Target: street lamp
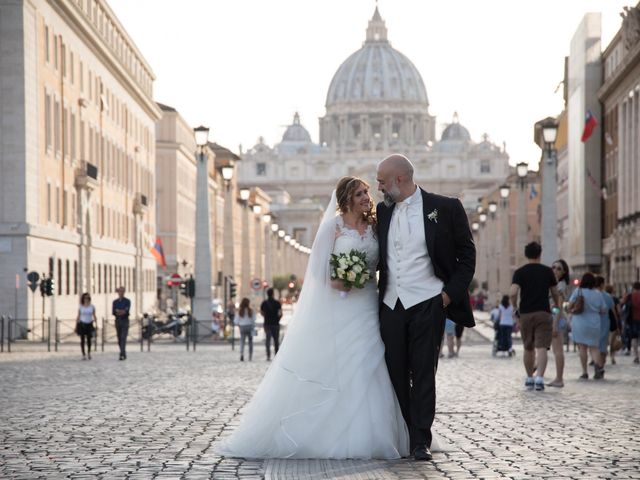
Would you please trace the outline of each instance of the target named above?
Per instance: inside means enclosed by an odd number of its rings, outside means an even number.
[[[252,210],[255,215],[260,215],[262,211],[262,206],[257,204],[252,206]]]
[[[233,177],[234,173],[234,169],[233,166],[222,166],[221,171],[225,184],[227,190],[229,190],[231,181]]]
[[[272,232],[277,233],[279,226],[277,223],[273,223],[271,226],[271,228]]]
[[[201,126],[194,128],[195,141],[198,147],[204,147],[208,142],[208,138],[210,129],[208,127]]]
[[[484,225],[484,224],[487,220],[487,216],[486,213],[482,213],[479,215],[479,219],[480,223]]]
[[[241,200],[244,202],[245,202],[249,199],[250,195],[250,189],[246,188],[241,188],[239,191],[239,195]]]
[[[506,200],[509,196],[510,192],[510,187],[508,184],[504,184],[499,187],[500,196],[503,202],[503,206],[505,206],[506,202]]]
[[[266,213],[262,215],[262,219],[264,223],[268,224],[271,220],[271,215],[268,213]]]
[[[284,238],[286,234],[287,233],[283,230],[281,228],[278,232],[279,239],[280,238]]]
[[[497,203],[494,201],[490,201],[488,205],[488,209],[490,213],[492,218],[494,218],[497,210]]]
[[[528,164],[525,162],[521,162],[516,165],[516,172],[519,179],[519,184],[522,189],[524,189],[525,184],[525,180],[527,176],[528,172]]]
[[[472,221],[471,227],[474,232],[477,232],[479,229],[479,223],[475,221],[473,223]]]

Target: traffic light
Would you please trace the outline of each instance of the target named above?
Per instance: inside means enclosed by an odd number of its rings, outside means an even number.
[[[47,282],[46,278],[42,278],[42,279],[39,284],[39,286],[40,292],[42,297],[46,296],[46,282]]]
[[[54,295],[55,285],[55,280],[51,277],[44,279],[41,283],[41,292],[42,290],[42,284],[44,284],[44,293],[46,296],[50,296]]]
[[[180,290],[180,293],[186,297],[191,298],[195,297],[195,280],[192,278],[188,278],[181,282],[179,286]]]
[[[231,298],[235,298],[237,295],[236,291],[237,285],[235,282],[230,282],[229,285],[229,297]]]

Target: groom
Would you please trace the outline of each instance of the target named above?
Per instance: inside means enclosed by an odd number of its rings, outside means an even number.
[[[471,327],[475,325],[468,292],[475,268],[475,249],[466,214],[459,200],[425,192],[413,182],[413,165],[404,155],[395,154],[386,158],[378,165],[377,176],[378,190],[384,194],[384,202],[377,205],[378,239],[380,248],[379,275],[380,327],[385,349],[385,360],[405,420],[409,428],[411,452],[415,460],[431,460],[431,428],[435,414],[436,393],[435,376],[446,316],[462,326]]]

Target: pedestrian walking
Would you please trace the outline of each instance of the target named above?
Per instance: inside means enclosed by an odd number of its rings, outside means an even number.
[[[456,352],[454,350],[454,346],[455,328],[456,324],[450,319],[446,317],[445,326],[445,334],[448,353],[447,357],[452,358],[456,356]],[[443,354],[440,355],[443,356]]]
[[[609,347],[611,364],[616,364],[615,355],[616,351],[622,347],[621,334],[622,329],[620,315],[620,300],[614,293],[614,289],[612,285],[606,285],[605,290],[611,297],[615,307],[609,311],[609,318],[610,322],[609,327]]]
[[[540,263],[542,249],[539,243],[531,242],[525,246],[524,253],[529,262],[514,272],[510,293],[511,303],[515,306],[519,305],[516,315],[519,319],[524,350],[523,361],[526,373],[525,386],[526,390],[545,390],[544,375],[547,363],[547,351],[550,347],[553,335],[553,322],[548,298],[550,293],[557,308],[559,301],[558,293],[556,288],[557,280],[550,267]],[[534,364],[537,370],[534,378]],[[521,299],[518,305],[518,295]]]
[[[270,361],[271,357],[271,339],[273,339],[274,347],[274,355],[278,353],[279,347],[280,324],[280,320],[282,316],[282,306],[280,302],[274,298],[274,291],[272,287],[267,290],[267,299],[263,301],[260,308],[264,321],[264,329],[266,338],[265,343],[266,345],[267,361]]]
[[[574,342],[578,345],[582,372],[580,379],[588,379],[587,366],[587,351],[589,350],[593,359],[595,372],[594,379],[602,379],[604,375],[604,369],[599,346],[601,335],[601,314],[606,313],[607,307],[603,295],[596,288],[596,277],[590,273],[585,273],[582,277],[579,287],[571,294],[569,308],[572,313],[571,323]]]
[[[118,298],[113,301],[112,306],[112,314],[114,315],[119,349],[119,360],[126,360],[126,345],[129,327],[129,319],[131,303],[129,299],[125,297],[125,290],[124,286],[117,287]]]
[[[502,351],[506,352],[510,358],[514,353],[512,345],[512,334],[514,322],[513,315],[513,307],[510,303],[509,295],[504,295],[501,300],[501,302],[498,307],[499,311],[498,320],[498,351]]]
[[[615,304],[610,294],[605,291],[605,279],[601,276],[596,276],[596,289],[602,294],[606,307],[606,311],[601,314],[601,318],[599,348],[601,355],[602,366],[606,365],[606,361],[608,353],[608,349],[610,333],[610,328],[611,324],[610,315],[614,315]],[[616,317],[616,324],[617,322],[617,315]]]
[[[640,336],[640,282],[634,282],[632,292],[628,294],[625,303],[625,308],[627,311],[627,325],[628,335],[631,340],[631,347],[634,357],[633,363],[638,364],[640,363],[638,352],[638,340]]]
[[[549,382],[547,386],[562,388],[564,385],[563,375],[565,362],[563,346],[565,337],[568,335],[569,325],[566,313],[562,307],[567,299],[570,280],[569,267],[567,263],[564,259],[557,259],[551,266],[557,282],[556,290],[557,288],[559,299],[558,308],[552,312],[553,316],[553,327],[551,347],[554,355],[556,370],[556,375],[553,381]]]
[[[244,352],[245,344],[248,340],[249,356],[249,361],[252,361],[253,349],[253,334],[255,326],[256,318],[255,312],[253,310],[250,305],[250,300],[246,297],[241,300],[239,309],[234,318],[234,323],[239,326],[241,335],[240,342],[240,361],[244,361]]]
[[[83,293],[78,311],[76,322],[76,332],[80,337],[82,357],[83,361],[87,359],[91,360],[91,341],[95,328],[94,324],[97,325],[97,321],[95,311],[95,307],[91,302],[91,297],[89,293]],[[85,355],[85,339],[87,346],[87,355]]]

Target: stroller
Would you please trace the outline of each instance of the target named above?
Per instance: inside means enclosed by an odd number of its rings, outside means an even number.
[[[509,357],[515,356],[515,351],[512,346],[512,341],[505,341],[505,339],[501,339],[500,330],[500,311],[497,305],[491,312],[491,320],[493,324],[494,330],[494,336],[492,346],[492,356],[497,356],[498,352],[502,351],[507,353]]]

